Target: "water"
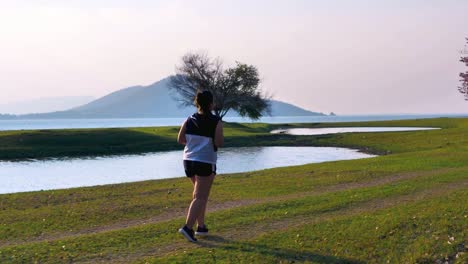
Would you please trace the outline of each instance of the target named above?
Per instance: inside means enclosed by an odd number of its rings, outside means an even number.
[[[101,128],[124,127],[138,127],[177,126],[181,125],[185,118],[135,118],[131,119],[58,119],[36,120],[0,120],[0,130],[18,130],[41,129],[87,128]],[[275,123],[302,123],[325,122],[346,122],[369,121],[396,120],[447,117],[455,117],[468,116],[468,114],[462,115],[456,115],[452,114],[448,115],[370,115],[336,116],[303,116],[287,117],[264,117],[257,121],[236,117],[224,117],[227,122],[243,122],[248,123],[252,122]]]
[[[316,135],[331,134],[353,132],[386,132],[405,131],[409,131],[428,130],[441,129],[438,128],[414,127],[337,127],[333,128],[302,128],[284,129],[280,129],[271,131],[271,133],[284,133],[294,135]]]
[[[139,155],[131,155],[91,158],[69,159],[58,159],[34,161],[12,162],[0,162],[0,193],[9,193],[67,188],[129,182],[157,179],[180,177],[184,176],[181,151],[170,151]],[[218,174],[252,171],[271,168],[339,160],[347,160],[374,157],[374,155],[365,154],[352,149],[329,147],[246,147],[242,148],[228,148],[220,150],[218,164]]]

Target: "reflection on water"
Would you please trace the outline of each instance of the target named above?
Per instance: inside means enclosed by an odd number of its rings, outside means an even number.
[[[294,135],[316,135],[331,134],[353,132],[385,132],[406,131],[429,130],[440,129],[438,128],[412,127],[336,127],[334,128],[302,128],[284,129],[280,129],[271,131],[271,133],[284,133]]]
[[[72,159],[13,162],[0,162],[0,193],[8,193],[66,188],[107,184],[179,177],[184,175],[182,164],[182,151],[170,151],[139,155],[132,155],[105,157]],[[223,173],[245,172],[270,168],[338,160],[344,160],[374,157],[351,149],[328,147],[246,147],[244,148],[228,148],[220,150],[218,157],[218,174]]]

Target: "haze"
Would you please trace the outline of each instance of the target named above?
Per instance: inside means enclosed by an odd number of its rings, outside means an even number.
[[[273,94],[275,99],[291,103],[313,111],[347,114],[418,113],[468,113],[468,104],[458,92],[458,73],[465,69],[458,60],[468,34],[468,0],[416,0],[372,1],[368,0],[340,1],[321,0],[287,1],[207,1],[0,1],[0,105],[40,98],[66,96],[87,96],[98,97],[128,86],[151,84],[172,74],[182,55],[188,51],[206,51],[212,56],[220,56],[228,64],[238,61],[256,65],[263,79],[262,88]]]

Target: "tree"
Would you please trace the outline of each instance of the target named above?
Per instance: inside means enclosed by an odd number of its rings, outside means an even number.
[[[216,115],[222,118],[231,110],[238,112],[240,116],[258,119],[265,113],[269,114],[271,110],[270,97],[264,94],[258,87],[260,80],[258,76],[258,69],[254,66],[236,62],[235,66],[230,68],[224,69],[223,63],[219,58],[211,59],[206,54],[198,53],[188,53],[183,56],[181,65],[176,68],[176,75],[171,76],[169,84],[170,89],[175,92],[180,103],[184,106],[193,105],[195,96],[198,90],[207,90],[213,93],[214,101],[214,111]]]
[[[465,100],[467,100],[468,102],[468,70],[467,72],[463,72],[459,75],[461,78],[460,82],[463,84],[457,88],[460,92],[460,93],[464,94]],[[467,48],[468,44],[468,38],[466,38],[467,44],[464,51],[462,51],[462,56],[465,55],[467,55],[467,56],[462,57],[460,61],[463,63],[468,67],[468,50]]]

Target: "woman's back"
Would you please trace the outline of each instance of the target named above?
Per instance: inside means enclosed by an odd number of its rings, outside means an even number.
[[[216,128],[220,119],[220,118],[210,113],[206,114],[195,113],[186,120],[186,129],[185,133],[186,137],[186,144],[184,150],[184,160],[189,160],[209,163],[212,164],[216,164],[217,156],[217,148],[214,143],[214,140],[216,132]]]

